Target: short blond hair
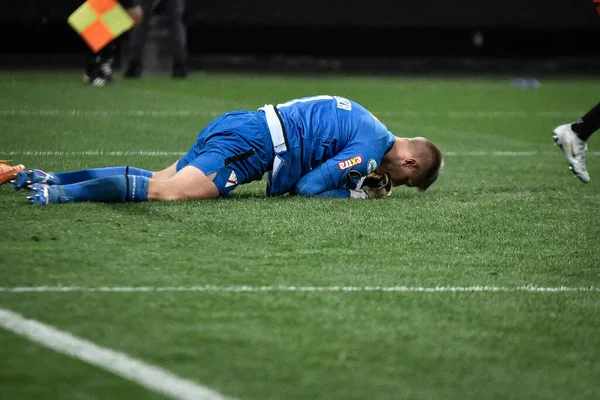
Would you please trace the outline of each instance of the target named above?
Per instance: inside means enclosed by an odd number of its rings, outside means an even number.
[[[439,147],[429,140],[423,137],[409,138],[408,149],[416,160],[421,173],[417,187],[422,191],[427,190],[437,179],[444,166],[444,159],[443,154]]]

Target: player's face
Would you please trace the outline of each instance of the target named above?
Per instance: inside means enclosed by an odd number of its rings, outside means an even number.
[[[410,165],[403,165],[402,167],[389,171],[393,186],[401,186],[416,187],[420,184],[418,173],[417,175],[417,170]]]

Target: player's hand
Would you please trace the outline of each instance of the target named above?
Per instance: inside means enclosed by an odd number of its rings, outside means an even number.
[[[360,188],[360,190],[364,191],[368,198],[382,198],[391,195],[392,189],[392,182],[389,173],[385,173],[381,175],[375,173],[371,173],[365,177]]]

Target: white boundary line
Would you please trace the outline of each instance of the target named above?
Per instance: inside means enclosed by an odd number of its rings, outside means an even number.
[[[184,286],[164,287],[142,286],[114,287],[53,286],[0,287],[0,293],[61,292],[432,292],[528,292],[545,293],[568,292],[591,292],[600,293],[600,287],[568,287],[564,286],[550,287],[542,287],[531,285],[509,287],[487,286],[440,286],[430,287],[408,286],[250,286],[246,285],[236,286],[226,286],[205,285],[201,286]]]
[[[122,353],[99,346],[89,341],[76,337],[69,333],[31,319],[26,319],[22,315],[6,309],[0,308],[0,327],[27,338],[41,345],[81,360],[111,372],[153,391],[158,392],[176,399],[189,400],[218,400],[227,398],[220,394],[186,379],[180,378],[169,372],[158,367],[147,364]]]
[[[156,157],[181,157],[186,152],[164,151],[146,151],[142,150],[124,151],[25,151],[0,151],[0,156],[4,157],[21,156],[45,156],[49,157],[80,156],[133,156]],[[542,155],[544,156],[551,155],[560,155],[560,151],[548,151],[544,152],[532,151],[467,151],[463,152],[450,151],[443,153],[447,156],[486,157],[492,156],[499,157],[522,157]],[[586,153],[589,155],[596,156],[600,155],[600,151]]]

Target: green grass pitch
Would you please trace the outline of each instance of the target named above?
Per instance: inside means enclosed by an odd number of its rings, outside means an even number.
[[[512,88],[509,77],[422,78],[330,75],[308,76],[208,73],[180,81],[150,76],[102,88],[84,87],[79,71],[47,72],[0,72],[0,157],[50,172],[121,164],[156,170],[168,166],[190,147],[199,131],[216,115],[235,109],[252,109],[306,95],[331,94],[346,96],[364,104],[398,136],[427,136],[446,152],[444,172],[427,193],[400,187],[388,199],[369,201],[331,200],[285,197],[265,199],[265,180],[238,188],[231,199],[178,203],[101,204],[77,203],[38,208],[28,204],[25,192],[16,192],[8,185],[0,186],[0,307],[120,352],[236,399],[600,399],[600,138],[591,136],[587,161],[592,181],[586,185],[574,178],[550,136],[553,127],[576,119],[598,102],[599,79],[544,78],[539,89]],[[168,396],[0,328],[0,397],[7,399],[162,399]]]

